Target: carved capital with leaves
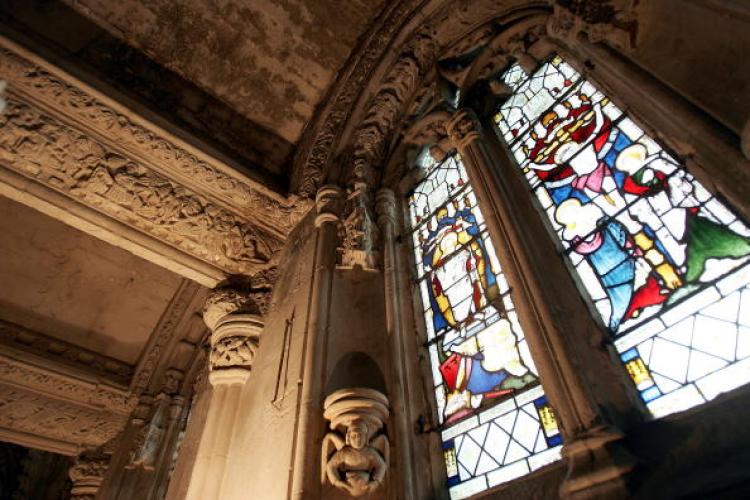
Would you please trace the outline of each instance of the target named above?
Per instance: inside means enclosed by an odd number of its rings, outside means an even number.
[[[460,151],[471,144],[481,136],[481,128],[478,120],[474,112],[468,109],[459,109],[446,123],[446,129],[448,136],[454,147]]]

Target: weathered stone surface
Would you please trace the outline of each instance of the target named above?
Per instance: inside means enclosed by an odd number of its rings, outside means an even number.
[[[156,61],[172,69],[243,113],[247,117],[267,128],[293,144],[297,141],[305,124],[359,37],[380,9],[382,1],[310,1],[290,0],[276,2],[269,0],[250,2],[235,0],[219,3],[203,0],[184,2],[161,0],[150,2],[127,1],[114,3],[104,0],[65,0],[71,5],[129,43],[145,52]]]

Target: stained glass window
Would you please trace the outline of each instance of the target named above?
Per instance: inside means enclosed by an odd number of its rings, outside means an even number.
[[[424,179],[409,196],[414,255],[431,365],[451,498],[463,498],[527,473],[559,458],[561,439],[554,413],[545,397],[511,298],[509,286],[501,271],[482,215],[459,156],[450,156],[438,164],[427,154],[423,154],[419,161],[427,173]]]
[[[493,118],[499,135],[505,141],[557,235],[572,267],[613,339],[625,367],[653,415],[661,416],[695,406],[750,381],[750,229],[722,202],[710,194],[684,167],[607,97],[559,57],[554,55],[531,76],[519,77],[523,71],[516,63],[501,77],[515,91]]]

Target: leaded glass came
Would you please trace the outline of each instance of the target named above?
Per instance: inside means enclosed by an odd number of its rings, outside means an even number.
[[[428,341],[427,346],[430,358],[451,498],[462,498],[527,473],[559,458],[561,439],[554,414],[543,392],[511,299],[509,287],[501,271],[480,210],[459,156],[452,156],[437,164],[426,153],[420,160],[427,175],[409,196],[414,255]]]
[[[494,116],[497,131],[511,151],[559,239],[568,260],[611,335],[626,368],[652,413],[657,417],[695,406],[750,380],[750,230],[727,206],[709,193],[681,164],[592,84],[556,55],[527,78],[518,78],[522,69],[516,63],[501,77],[515,91]]]

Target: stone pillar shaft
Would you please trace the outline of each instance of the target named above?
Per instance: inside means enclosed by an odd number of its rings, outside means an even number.
[[[602,347],[605,342],[604,333],[591,316],[561,259],[540,215],[533,205],[529,190],[509,155],[496,142],[492,154],[488,149],[493,137],[482,138],[477,120],[469,110],[460,110],[447,124],[448,133],[460,153],[486,221],[505,274],[514,291],[514,301],[526,331],[525,335],[548,396],[560,417],[562,434],[566,443],[562,451],[572,463],[577,461],[565,451],[587,449],[581,442],[611,443],[622,437],[617,428],[642,418],[638,410],[642,404],[627,380],[624,370],[619,370],[614,352]],[[607,467],[612,466],[618,477],[633,467],[628,458],[618,455],[617,459],[607,456]],[[622,483],[617,483],[612,492],[622,487]],[[563,487],[562,496],[569,496]],[[611,474],[605,479],[615,481]]]
[[[416,498],[413,469],[414,459],[412,442],[414,438],[409,410],[407,385],[409,379],[407,371],[405,356],[406,351],[403,324],[402,298],[405,292],[402,287],[403,283],[400,277],[403,271],[395,241],[398,230],[398,205],[393,191],[389,189],[381,189],[376,195],[376,209],[381,232],[387,331],[389,347],[391,375],[390,382],[393,411],[396,427],[395,445],[398,458],[396,465],[401,482],[401,493],[405,499]]]
[[[317,479],[320,465],[319,441],[321,432],[319,421],[322,410],[323,397],[322,388],[325,365],[325,354],[333,275],[336,264],[339,218],[341,207],[341,189],[337,186],[328,185],[320,188],[316,198],[317,216],[315,223],[317,230],[315,246],[314,267],[302,359],[302,376],[299,382],[300,396],[293,452],[293,467],[291,481],[291,497],[296,500],[313,498],[319,493],[320,483]]]
[[[200,442],[186,498],[190,500],[217,499],[222,498],[222,489],[228,457],[236,423],[241,396],[250,374],[263,325],[256,306],[248,296],[231,289],[217,290],[209,297],[204,313],[204,320],[212,332],[209,381],[213,388],[209,409]]]

